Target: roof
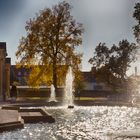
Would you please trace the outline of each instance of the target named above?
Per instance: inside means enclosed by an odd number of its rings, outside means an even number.
[[[82,72],[83,76],[85,81],[90,82],[95,82],[95,77],[92,72]]]

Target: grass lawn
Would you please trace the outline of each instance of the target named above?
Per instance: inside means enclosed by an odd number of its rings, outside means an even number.
[[[94,101],[98,100],[99,101],[104,101],[108,99],[104,97],[79,97],[81,98],[77,97],[76,96],[75,100],[85,100]],[[47,100],[50,98],[48,97],[21,97],[17,98],[17,100]],[[59,97],[55,98],[59,100],[61,99],[58,99],[62,97]]]
[[[103,97],[80,97],[80,100],[91,100],[95,101],[97,100],[104,101],[108,99],[104,97]],[[76,100],[79,100],[79,98],[76,98]]]

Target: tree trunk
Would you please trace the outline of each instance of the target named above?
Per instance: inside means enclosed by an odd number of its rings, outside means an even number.
[[[54,59],[53,62],[53,84],[55,88],[56,93],[57,91],[57,70],[56,63],[56,59]]]

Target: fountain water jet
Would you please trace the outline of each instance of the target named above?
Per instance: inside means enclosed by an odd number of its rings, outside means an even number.
[[[51,92],[49,102],[57,102],[55,92],[55,88],[53,84],[51,84]]]
[[[64,101],[68,106],[68,108],[74,108],[73,101],[73,84],[74,78],[72,70],[72,67],[69,67],[68,71],[66,75],[65,90],[65,96],[64,100],[66,101]]]

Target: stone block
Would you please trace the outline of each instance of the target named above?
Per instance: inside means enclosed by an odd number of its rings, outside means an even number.
[[[14,129],[24,128],[24,122],[17,110],[0,110],[0,115],[1,113],[0,118],[0,132],[7,131],[16,130]]]
[[[44,110],[42,109],[20,109],[19,112],[21,116],[24,120],[25,123],[36,123],[43,122],[54,123],[55,121],[55,119]]]

